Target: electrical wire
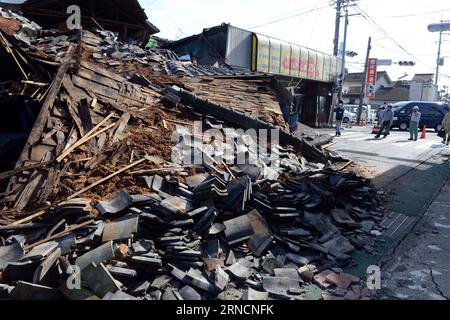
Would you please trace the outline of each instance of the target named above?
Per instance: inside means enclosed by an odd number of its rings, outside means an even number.
[[[314,32],[316,29],[319,19],[321,15],[321,13],[323,9],[321,9],[318,13],[316,17],[316,19],[307,41],[307,45],[308,47],[310,46],[310,42],[312,38],[313,34],[315,34],[315,32]],[[306,19],[306,18],[307,17],[303,18]]]
[[[302,13],[306,10],[305,9],[303,6],[301,9],[294,10],[290,10],[290,11],[278,14],[277,15],[262,19],[260,19],[257,21],[251,22],[247,24],[243,25],[243,28],[250,28],[254,26],[255,25],[261,24],[268,20],[277,19],[281,19],[282,17],[287,15],[287,17],[292,16],[292,14],[297,13]],[[329,0],[319,0],[317,3],[310,7],[311,9],[316,7],[322,3],[323,2]]]
[[[426,16],[424,15],[439,13],[446,12],[450,11],[450,7],[449,9],[438,10],[426,12],[409,14],[400,15],[386,16],[378,16],[375,18],[406,18],[411,17]]]
[[[399,47],[402,51],[415,60],[415,61],[420,63],[426,67],[430,69],[434,69],[435,66],[431,66],[427,63],[420,59],[415,55],[412,54],[407,50],[396,40],[390,35],[375,21],[357,4],[356,3],[355,7],[361,14],[364,19],[373,25],[374,25],[377,30],[388,39],[390,40]],[[450,76],[445,74],[439,71],[439,75],[445,77],[450,77]],[[379,43],[378,46],[380,46]]]
[[[375,21],[357,4],[356,3],[355,7],[361,14],[364,19],[373,25],[374,25],[377,30],[388,39],[392,41],[397,46],[406,54],[418,62],[424,65],[429,68],[433,68],[407,50],[396,40],[390,35]]]
[[[330,6],[326,5],[328,6],[323,6],[318,8],[314,8],[307,11],[302,12],[291,16],[275,20],[262,24],[248,27],[248,28],[253,29],[259,28],[264,26],[271,25],[276,23],[281,22],[292,19],[293,18],[298,17],[303,15],[308,14],[312,12],[321,10],[325,8],[327,8]]]
[[[310,14],[309,12],[308,14],[305,15],[307,16],[302,17],[296,21],[294,25],[290,28],[293,30],[294,29],[304,21],[307,19]],[[319,1],[314,7],[318,6],[319,5],[321,1]],[[320,12],[321,12],[320,10],[319,14],[320,16]]]

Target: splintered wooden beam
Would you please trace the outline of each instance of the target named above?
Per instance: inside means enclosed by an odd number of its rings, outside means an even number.
[[[36,212],[36,213],[29,216],[20,220],[14,222],[9,225],[14,226],[15,226],[30,222],[35,219],[42,216],[43,215],[47,212],[49,211],[47,210],[43,210]]]
[[[14,51],[10,46],[10,45],[6,39],[1,31],[0,30],[0,35],[1,41],[4,45],[7,52],[11,55],[18,66],[20,70],[24,76],[26,80],[29,80],[29,78],[19,62],[17,58],[14,53]]]
[[[99,185],[128,170],[148,160],[144,158],[142,159],[137,161],[103,178],[94,183],[87,187],[77,192],[71,196],[67,198],[67,200],[71,200],[78,197],[79,196],[84,193]]]
[[[95,221],[96,220],[92,219],[81,224],[69,227],[69,228],[63,231],[35,243],[28,245],[24,247],[25,250],[29,250],[37,246],[61,237],[69,233],[74,231],[85,227],[95,222]]]
[[[100,123],[91,130],[83,137],[61,154],[56,160],[59,162],[63,161],[67,156],[77,148],[85,143],[92,138],[92,137],[100,128],[102,126],[115,114],[111,113],[106,117]]]

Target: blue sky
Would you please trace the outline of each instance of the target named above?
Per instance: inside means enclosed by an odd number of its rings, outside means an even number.
[[[140,0],[152,22],[161,29],[160,36],[172,39],[177,39],[201,32],[203,28],[207,28],[226,22],[237,26],[296,43],[329,53],[332,52],[333,44],[335,11],[330,5],[330,0],[229,0],[225,1],[213,0]],[[350,71],[362,71],[368,37],[372,35],[373,47],[371,57],[391,59],[395,61],[414,60],[418,64],[414,67],[401,67],[395,66],[383,68],[396,80],[406,72],[410,75],[404,79],[409,79],[416,73],[435,73],[438,35],[429,33],[427,29],[428,24],[450,19],[450,2],[439,0],[368,0],[358,0],[359,7],[376,23],[368,21],[363,16],[351,16],[349,26],[348,49],[360,53],[357,57],[349,60]],[[450,31],[445,36],[441,54],[448,57],[442,71],[440,85],[450,85]],[[357,9],[350,9],[351,14],[360,13]]]

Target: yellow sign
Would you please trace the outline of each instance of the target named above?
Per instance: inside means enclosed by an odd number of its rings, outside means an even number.
[[[316,69],[316,73],[314,78],[315,80],[324,81],[324,62],[325,58],[323,54],[321,53],[317,53],[317,60]]]
[[[269,72],[270,50],[270,42],[269,38],[261,35],[255,34],[253,38],[254,44],[254,50],[256,46],[256,54],[253,55],[256,56],[256,67],[255,71],[267,73]]]
[[[324,64],[323,77],[323,81],[328,82],[333,81],[329,79],[331,79],[331,75],[330,71],[331,67],[331,57],[329,56],[324,56]]]
[[[254,34],[252,46],[252,71],[258,72],[284,75],[319,81],[331,82],[335,80],[338,61],[336,57],[328,55],[290,43],[271,38],[258,34]]]
[[[296,77],[300,76],[299,75],[300,67],[299,69],[300,63],[300,57],[301,51],[299,46],[295,45],[291,45],[292,49],[291,56],[289,60],[290,64],[290,75]]]
[[[308,67],[308,74],[307,78],[312,79],[316,79],[317,69],[317,53],[311,50],[309,50]]]
[[[280,74],[281,68],[281,41],[274,39],[270,39],[270,61],[269,66],[270,73],[279,74]]]
[[[291,65],[291,46],[290,44],[286,42],[282,42],[281,45],[281,58],[280,62],[281,68],[280,72],[281,74],[289,76],[290,75]]]
[[[299,65],[299,77],[302,78],[308,78],[308,66],[309,50],[305,48],[301,47],[301,53]]]

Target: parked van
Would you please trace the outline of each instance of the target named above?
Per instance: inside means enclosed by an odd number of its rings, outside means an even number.
[[[375,114],[373,113],[370,105],[363,105],[362,108],[362,112],[361,116],[362,120],[366,121],[366,123],[371,124],[375,122],[376,116],[376,111]],[[356,123],[359,106],[360,105],[344,105],[344,109],[350,114],[353,116],[349,119],[352,123]]]
[[[412,110],[414,106],[418,106],[421,113],[420,129],[422,129],[424,125],[428,128],[433,128],[437,131],[440,131],[442,128],[442,122],[444,118],[446,113],[450,113],[450,109],[449,105],[445,103],[429,102],[422,102],[407,101],[403,102],[400,102],[393,105],[394,115],[394,120],[393,127],[402,130],[408,130],[411,116]]]

